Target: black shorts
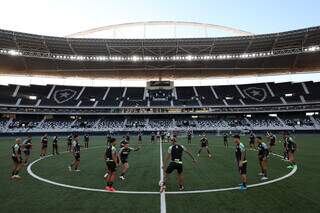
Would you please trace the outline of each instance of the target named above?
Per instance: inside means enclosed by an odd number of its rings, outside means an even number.
[[[122,164],[128,163],[128,159],[126,158],[121,158],[120,160]]]
[[[245,175],[247,172],[247,163],[243,163],[241,167],[239,166],[238,168],[241,175]]]
[[[70,142],[68,142],[67,145],[70,146],[73,144]]]
[[[207,148],[208,146],[208,144],[201,144],[201,148]]]
[[[182,163],[170,162],[166,170],[166,173],[169,174],[173,172],[175,170],[177,170],[178,174],[181,174],[183,171],[183,165]]]
[[[255,142],[251,140],[249,142],[250,144],[254,144]]]
[[[20,156],[19,160],[17,157],[12,156],[12,159],[14,163],[19,163],[17,164],[22,163],[22,159]]]
[[[53,144],[54,149],[55,148],[58,147],[58,144]]]
[[[275,141],[271,142],[270,141],[269,146],[275,146]]]
[[[27,150],[25,150],[23,151],[26,156],[29,156],[31,152],[29,149]]]
[[[109,172],[115,172],[116,170],[116,165],[114,161],[107,161],[106,164]]]
[[[295,151],[295,149],[290,149],[286,150],[288,151],[289,154],[289,152],[293,154]]]
[[[45,145],[43,144],[41,148],[44,149],[48,148],[47,147],[47,144]]]
[[[74,157],[76,161],[80,161],[80,153],[76,153],[75,152]]]

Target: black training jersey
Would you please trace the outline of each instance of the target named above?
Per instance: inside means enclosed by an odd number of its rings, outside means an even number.
[[[89,137],[90,136],[86,135],[84,137],[85,142],[89,142]]]
[[[236,145],[235,154],[236,159],[238,162],[241,161],[241,156],[243,152],[244,155],[244,160],[243,158],[244,163],[246,160],[246,153],[245,146],[241,143],[240,143]]]
[[[288,137],[287,139],[286,137],[286,141],[287,149],[290,150],[295,150],[296,148],[296,144],[294,140],[293,141],[292,137]]]
[[[119,155],[121,159],[127,159],[130,152],[135,150],[134,149],[134,148],[129,147],[125,148],[127,147],[122,147],[119,151]]]
[[[254,134],[250,134],[250,142],[254,142],[255,140],[255,135]]]
[[[202,146],[208,146],[208,139],[205,137],[204,137],[200,139],[200,142]]]
[[[80,146],[79,142],[75,140],[74,142],[73,140],[73,144],[71,145],[73,145],[73,149],[74,153],[80,153]]]
[[[275,135],[271,135],[270,138],[270,143],[275,143],[276,141],[276,136]]]
[[[188,132],[188,139],[190,140],[192,137],[192,133],[190,132]]]
[[[106,161],[113,161],[113,156],[116,152],[116,148],[112,145],[110,145],[112,144],[108,145],[106,150],[105,153]]]
[[[12,156],[14,157],[18,156],[16,155],[17,153],[20,157],[21,153],[21,145],[19,144],[14,144],[12,147]]]
[[[69,135],[67,139],[68,143],[71,144],[72,142],[72,135]]]
[[[151,140],[155,140],[155,135],[153,134],[151,134]]]
[[[32,146],[32,142],[31,139],[27,139],[23,141],[23,150],[26,151],[30,150]]]
[[[269,151],[268,146],[264,143],[260,143],[260,145],[259,143],[257,147],[258,149],[258,156],[265,157],[267,157],[269,155]]]
[[[171,153],[171,160],[174,162],[183,164],[182,163],[182,159],[183,151],[186,150],[184,146],[183,145],[175,144],[177,145],[173,145],[169,147],[168,152],[170,155]]]
[[[41,139],[42,146],[43,145],[47,145],[48,143],[48,137],[47,136],[43,136]]]
[[[53,144],[56,145],[58,144],[58,137],[56,136],[54,136],[53,140]]]
[[[223,137],[224,141],[227,141],[228,135],[226,134],[225,133]]]

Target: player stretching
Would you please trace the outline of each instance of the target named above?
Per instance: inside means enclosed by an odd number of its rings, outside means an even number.
[[[73,137],[72,134],[70,134],[67,139],[67,151],[71,152],[72,151],[71,147],[72,145],[72,141]]]
[[[140,149],[138,148],[134,149],[136,148],[129,147],[129,143],[127,142],[126,141],[123,145],[123,146],[119,151],[119,157],[120,161],[123,166],[121,174],[119,178],[122,180],[125,180],[125,178],[124,176],[127,171],[129,167],[128,158],[129,153],[132,151],[137,151]]]
[[[16,138],[15,144],[12,147],[12,157],[13,163],[14,163],[12,172],[11,177],[11,179],[19,179],[21,178],[18,174],[23,165],[23,161],[21,155],[21,140],[20,138]]]
[[[228,135],[226,131],[223,136],[223,142],[225,147],[228,148]]]
[[[41,149],[40,158],[42,158],[46,155],[48,144],[48,136],[46,132],[45,134],[41,139]]]
[[[58,148],[58,138],[59,137],[55,136],[53,138],[52,149],[53,147],[52,152],[52,154],[55,155],[55,154],[59,155]]]
[[[267,137],[268,137],[270,142],[269,143],[269,151],[272,152],[273,146],[277,145],[276,144],[276,136],[275,135],[271,133],[267,133]]]
[[[238,135],[234,135],[234,142],[236,145],[235,153],[236,161],[240,175],[242,182],[242,183],[240,186],[240,190],[246,190],[247,188],[247,174],[246,176],[247,171],[247,167],[246,152],[245,147],[240,141],[240,136]]]
[[[183,165],[182,158],[183,152],[186,152],[192,159],[194,163],[196,162],[194,158],[190,152],[183,146],[176,143],[176,139],[172,137],[171,141],[172,145],[169,147],[168,152],[164,160],[163,167],[163,169],[166,168],[166,170],[164,173],[164,179],[162,183],[160,185],[160,192],[161,192],[165,191],[167,182],[170,174],[175,170],[177,170],[178,176],[179,190],[182,191],[184,190],[184,179],[182,174],[183,170]],[[170,158],[171,160],[169,164],[167,168],[167,162],[168,162]]]
[[[80,166],[80,150],[79,137],[78,135],[74,135],[74,140],[72,144],[72,153],[75,159],[74,160],[69,166],[68,168],[70,172],[73,168],[75,170],[73,171],[80,172],[79,168]]]
[[[255,137],[256,137],[254,133],[252,131],[250,134],[249,141],[249,145],[251,149],[256,149],[255,144]]]
[[[116,169],[118,165],[118,158],[116,150],[116,140],[115,138],[111,138],[110,142],[105,152],[104,159],[105,159],[108,171],[105,175],[104,178],[106,179],[107,185],[105,188],[107,191],[115,192],[116,191],[114,187],[113,188],[113,183],[116,176]]]
[[[89,148],[89,135],[86,133],[84,136],[85,148]]]
[[[286,144],[286,148],[288,155],[288,157],[290,164],[287,168],[289,169],[293,169],[296,164],[294,157],[294,154],[297,148],[297,146],[295,142],[292,138],[292,137],[289,136],[289,133],[286,132],[284,136],[285,138]]]
[[[262,176],[261,181],[268,180],[267,170],[268,164],[268,160],[269,150],[267,145],[263,142],[262,143],[262,139],[259,135],[257,138],[256,136],[256,140],[258,152],[258,157],[261,170],[261,174],[260,172],[259,175]]]
[[[199,157],[201,152],[203,148],[205,148],[208,154],[208,157],[211,158],[212,156],[208,146],[208,140],[206,136],[205,137],[205,133],[202,138],[200,140],[200,148],[198,152],[198,157]]]
[[[187,135],[188,141],[187,139],[188,144],[191,144],[192,140],[192,132],[189,130],[187,134]]]
[[[23,141],[23,150],[25,158],[24,159],[24,164],[27,165],[28,165],[28,161],[31,153],[32,145],[32,136],[30,135],[28,135],[27,139]]]

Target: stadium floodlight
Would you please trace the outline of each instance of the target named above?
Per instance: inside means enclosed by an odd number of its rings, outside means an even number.
[[[22,53],[16,50],[10,50],[9,49],[8,54],[12,56],[17,56],[22,55]]]
[[[245,117],[250,118],[253,116],[250,114],[246,114]]]
[[[292,93],[289,93],[285,94],[285,97],[292,97],[294,95]]]
[[[277,114],[273,113],[272,113],[267,116],[271,117],[277,117]]]
[[[313,112],[306,112],[306,116],[312,116],[316,113]]]
[[[232,100],[233,98],[234,97],[230,97],[228,96],[224,98],[227,100]]]
[[[32,100],[36,100],[37,98],[37,96],[29,96],[29,99]]]
[[[91,103],[92,102],[95,102],[97,100],[94,98],[90,98]]]

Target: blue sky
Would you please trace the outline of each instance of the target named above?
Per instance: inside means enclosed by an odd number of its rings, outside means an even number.
[[[180,21],[190,21],[210,23],[234,27],[240,29],[252,32],[256,34],[283,31],[313,26],[320,25],[320,0],[314,0],[222,0],[160,0],[156,1],[148,0],[53,0],[0,0],[1,7],[0,18],[0,28],[39,34],[58,36],[62,36],[83,30],[106,25],[119,23],[139,21],[165,20]]]

